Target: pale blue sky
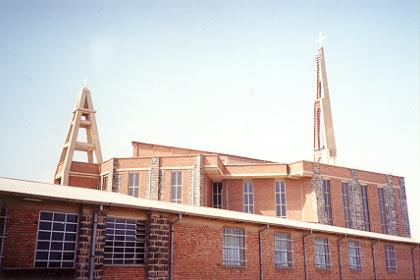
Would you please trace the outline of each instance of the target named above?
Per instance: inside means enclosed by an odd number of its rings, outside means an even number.
[[[12,1],[0,0],[0,83],[1,87],[0,120],[0,176],[51,182],[53,174],[70,120],[72,110],[84,79],[91,89],[95,105],[104,158],[130,156],[132,140],[212,150],[284,162],[312,159],[312,121],[314,89],[313,59],[318,45],[314,42],[320,31],[326,34],[325,49],[338,153],[338,164],[355,168],[393,174],[406,177],[410,216],[413,233],[420,238],[420,211],[414,207],[420,197],[419,130],[419,36],[418,1],[147,1]]]

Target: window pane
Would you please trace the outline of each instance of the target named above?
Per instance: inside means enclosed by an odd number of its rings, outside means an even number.
[[[118,224],[111,223],[112,218],[107,218],[106,229],[104,263],[111,264],[139,264],[144,263],[145,230],[145,222],[128,219],[126,220],[120,220]],[[118,230],[115,230],[116,227],[122,228]]]
[[[245,266],[245,260],[244,231],[241,229],[234,229],[224,228],[223,251],[223,260],[225,266]]]
[[[41,211],[40,214],[40,220],[38,223],[38,240],[35,251],[35,267],[74,267],[75,243],[65,243],[63,239],[68,237],[68,239],[75,240],[77,227],[77,214],[71,214],[51,212]],[[66,260],[62,258],[69,258],[69,256],[73,256],[73,258]]]

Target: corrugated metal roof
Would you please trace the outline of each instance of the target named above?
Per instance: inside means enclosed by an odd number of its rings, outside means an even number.
[[[197,216],[258,224],[285,227],[316,232],[320,232],[361,237],[386,241],[420,244],[419,240],[351,229],[340,227],[311,223],[279,218],[275,217],[244,213],[236,211],[225,210],[206,207],[199,207],[173,203],[135,198],[130,196],[117,193],[74,187],[65,186],[29,181],[5,178],[0,178],[0,192],[14,195],[34,197],[55,200],[79,202],[98,205],[101,204],[108,206],[116,206],[174,213],[181,213],[184,215]]]

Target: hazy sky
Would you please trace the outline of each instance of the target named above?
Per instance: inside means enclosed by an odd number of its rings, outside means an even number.
[[[338,153],[337,165],[405,176],[412,232],[420,239],[420,210],[414,206],[420,198],[419,59],[419,36],[418,1],[216,1],[12,1],[0,0],[0,176],[51,182],[76,99],[85,78],[93,96],[104,158],[130,156],[132,140],[217,151],[284,162],[312,159],[313,132],[314,58],[317,47],[315,41],[320,31],[326,34],[325,51]]]

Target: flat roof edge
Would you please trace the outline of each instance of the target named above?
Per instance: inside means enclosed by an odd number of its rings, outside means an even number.
[[[158,201],[135,198],[130,196],[117,193],[88,189],[28,181],[4,178],[0,178],[0,192],[18,196],[29,196],[43,199],[68,201],[98,205],[102,204],[109,206],[126,207],[153,211],[173,213],[180,213],[185,215],[242,222],[291,228],[299,230],[350,236],[394,242],[416,244],[420,244],[420,240],[413,239],[404,237],[394,236],[339,227],[299,221],[284,219],[275,217],[244,213],[235,211],[211,208],[207,207],[201,207]]]

